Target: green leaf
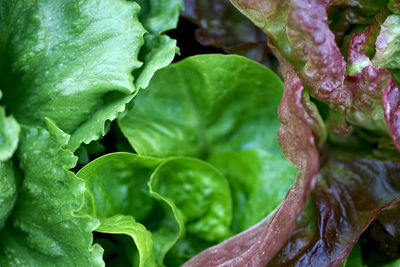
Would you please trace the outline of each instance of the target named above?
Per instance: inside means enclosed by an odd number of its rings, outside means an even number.
[[[134,76],[138,78],[135,83],[135,84],[138,89],[143,88],[147,88],[151,79],[156,71],[166,66],[171,63],[175,56],[178,50],[176,46],[176,40],[172,39],[166,35],[150,34],[145,34],[145,45],[141,50],[139,55],[139,59],[145,63],[142,68],[133,71]]]
[[[0,229],[3,228],[4,224],[10,213],[14,205],[15,201],[17,197],[17,186],[12,163],[10,162],[0,162]]]
[[[141,10],[139,14],[139,19],[143,24],[148,33],[144,35],[145,43],[140,52],[139,58],[144,64],[140,69],[134,70],[134,76],[138,78],[135,84],[138,88],[146,88],[148,85],[155,72],[171,63],[175,55],[178,50],[176,46],[176,41],[163,34],[166,31],[175,28],[177,24],[179,16],[179,12],[183,9],[183,0],[165,0],[161,1],[157,0],[135,0],[141,6]]]
[[[233,203],[233,216],[232,229],[236,232],[242,231],[257,223],[265,217],[271,212],[282,202],[293,183],[297,169],[286,160],[260,150],[247,150],[249,151],[231,152],[223,153],[214,155],[209,159],[210,163],[217,167],[227,178],[232,191]]]
[[[93,1],[95,0],[79,1],[67,0],[63,1],[35,0],[22,1],[11,0],[0,2],[0,76],[1,74],[0,87],[4,94],[3,100],[9,112],[21,123],[32,125],[44,125],[43,118],[48,117],[65,132],[72,134],[70,148],[74,150],[83,142],[88,143],[104,134],[104,122],[115,118],[131,98],[134,91],[132,71],[142,65],[137,59],[140,48],[143,44],[144,29],[137,17],[139,5],[120,0]]]
[[[139,14],[139,18],[143,25],[149,32],[154,33],[160,34],[165,32],[176,27],[177,25],[180,10],[184,9],[183,8],[183,0],[166,0],[162,1],[156,0],[135,0],[141,6],[141,10]]]
[[[163,157],[173,155],[184,155],[205,158],[212,153],[257,148],[265,150],[277,155],[281,155],[276,136],[280,124],[277,118],[277,110],[283,89],[283,85],[278,76],[268,69],[259,64],[239,56],[206,55],[188,58],[176,64],[171,65],[157,72],[147,90],[142,92],[135,98],[133,107],[119,119],[119,126],[133,147],[139,154]]]
[[[176,215],[177,218],[182,217],[182,221],[185,222],[187,232],[203,239],[210,241],[220,241],[232,235],[229,227],[231,220],[231,198],[229,186],[224,176],[216,169],[212,166],[199,160],[190,158],[174,158],[160,165],[153,174],[150,183],[151,192],[156,197],[162,199],[170,205]]]
[[[104,266],[102,259],[102,248],[97,245],[92,246],[92,237],[91,232],[98,226],[98,221],[88,217],[77,216],[74,212],[80,208],[83,202],[85,187],[84,183],[68,170],[75,165],[76,159],[71,152],[62,148],[67,144],[69,136],[64,133],[51,122],[47,121],[47,128],[22,126],[20,146],[17,154],[24,177],[18,193],[18,199],[10,217],[1,232],[0,249],[0,266]]]
[[[147,157],[142,157],[132,153],[114,153],[106,155],[95,160],[87,165],[79,171],[78,176],[83,178],[86,182],[89,189],[86,195],[86,204],[81,211],[82,214],[88,214],[93,217],[100,219],[101,223],[100,228],[95,230],[105,233],[115,233],[116,229],[104,228],[101,226],[106,219],[107,224],[115,219],[122,220],[125,228],[129,227],[138,229],[142,229],[146,226],[152,232],[151,239],[154,246],[152,253],[148,253],[149,239],[143,245],[136,235],[136,242],[141,258],[140,264],[144,266],[162,266],[163,259],[168,250],[173,246],[182,232],[183,225],[182,220],[177,221],[176,215],[169,205],[163,200],[154,199],[148,185],[151,175],[160,163],[166,160]],[[152,254],[153,253],[156,260],[154,263]],[[150,221],[150,226],[145,224]],[[141,222],[144,226],[138,226]],[[123,231],[122,228],[117,231]],[[127,232],[128,235],[133,234]]]
[[[258,27],[262,29],[266,33],[271,41],[281,52],[285,56],[290,56],[292,48],[288,38],[288,36],[281,25],[286,25],[288,18],[288,14],[290,10],[290,5],[291,1],[285,0],[271,0],[260,2],[255,2],[247,0],[230,0],[231,3],[242,13]]]
[[[129,215],[133,217],[138,221],[144,220],[151,212],[155,204],[150,195],[147,185],[150,179],[152,173],[163,160],[149,157],[143,157],[130,153],[125,153],[119,152],[105,155],[93,161],[81,169],[77,175],[85,180],[90,193],[86,197],[87,201],[85,207],[84,212],[94,217],[102,219],[114,216],[118,214]]]
[[[140,260],[139,267],[143,267],[156,266],[153,250],[153,245],[151,237],[151,233],[141,224],[136,222],[131,216],[116,215],[112,217],[101,220],[101,225],[95,230],[98,232],[114,234],[122,234],[129,235],[134,241],[137,248],[138,248]]]
[[[399,0],[389,0],[388,6],[387,6],[389,10],[396,14],[400,14],[400,4]]]
[[[230,225],[231,221],[231,199],[229,187],[225,178],[219,171],[209,164],[196,159],[179,157],[166,159],[160,159],[145,157],[130,153],[112,153],[99,158],[85,166],[77,175],[86,181],[88,189],[86,196],[86,204],[80,212],[81,215],[87,214],[100,220],[100,226],[95,231],[105,233],[130,235],[134,239],[139,251],[141,266],[162,266],[165,255],[170,251],[177,241],[187,235],[203,240],[207,243],[223,240],[231,235]],[[147,232],[143,229],[151,230],[151,234]],[[148,246],[152,246],[151,254]],[[107,226],[103,228],[105,222]]]
[[[363,264],[362,257],[362,253],[361,246],[358,242],[353,248],[350,254],[346,260],[343,266],[344,267],[362,267],[366,266]]]
[[[379,267],[399,267],[400,265],[400,259],[398,259],[394,261],[393,262],[382,265]]]
[[[5,161],[11,158],[15,151],[17,147],[19,138],[20,127],[16,120],[12,116],[6,117],[4,109],[0,106],[0,161]]]
[[[400,69],[400,51],[399,47],[400,43],[400,15],[389,15],[382,25],[377,39],[376,46],[376,52],[372,60],[373,64],[384,68],[391,69]]]

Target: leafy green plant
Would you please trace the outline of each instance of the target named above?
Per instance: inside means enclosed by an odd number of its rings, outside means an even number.
[[[213,2],[194,0],[96,0],[26,1],[10,0],[0,2],[0,262],[0,266],[226,266],[399,266],[399,228],[400,170],[399,1],[245,0],[220,0]],[[176,35],[179,13],[200,27],[195,36],[202,44],[215,46],[235,55],[212,54],[191,56],[171,64],[179,50],[177,41],[167,35]]]

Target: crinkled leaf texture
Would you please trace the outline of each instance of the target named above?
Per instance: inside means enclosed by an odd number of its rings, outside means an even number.
[[[363,33],[354,35],[349,48],[349,76],[345,76],[346,64],[335,41],[335,37],[328,25],[328,9],[331,5],[340,4],[352,6],[354,5],[365,13],[374,15],[381,7],[364,2],[351,3],[340,1],[303,0],[281,1],[269,0],[263,1],[241,0],[230,0],[235,6],[266,32],[271,42],[283,56],[293,67],[312,96],[318,99],[333,103],[335,109],[343,113],[351,124],[380,132],[384,135],[388,131],[396,147],[400,150],[398,114],[398,105],[399,99],[396,87],[389,72],[381,67],[392,68],[396,61],[398,29],[398,15],[392,15],[385,19],[390,12],[384,9],[377,14],[375,19],[367,30]],[[351,129],[343,122],[341,127],[334,126],[338,132],[348,133]],[[389,69],[397,79],[398,72]],[[378,52],[374,55],[374,43]],[[369,57],[374,56],[372,63]]]
[[[62,148],[67,144],[69,136],[64,133],[51,122],[46,120],[46,128],[25,126],[22,127],[20,146],[17,153],[23,178],[19,187],[17,200],[10,216],[1,230],[0,255],[0,265],[6,266],[104,266],[102,259],[102,248],[97,245],[92,245],[92,238],[91,231],[97,227],[98,221],[89,217],[78,216],[74,212],[80,208],[83,203],[85,187],[84,182],[67,169],[75,165],[76,159],[71,152]],[[13,168],[9,165],[4,167],[4,174],[8,176],[7,180],[14,179]],[[18,181],[11,181],[10,185]],[[12,190],[8,191],[11,196]]]
[[[134,154],[126,153],[117,153],[115,154],[109,154],[99,158],[82,168],[77,175],[85,180],[88,188],[85,205],[80,213],[89,215],[100,220],[100,226],[94,230],[99,232],[111,234],[124,234],[132,237],[138,250],[140,266],[158,266],[156,260],[161,264],[163,256],[161,248],[154,252],[152,234],[142,225],[139,222],[147,218],[155,207],[156,203],[151,197],[147,185],[150,179],[151,174],[162,161],[158,159],[140,157]],[[179,226],[170,210],[167,214],[160,224],[160,231],[164,233],[163,237],[164,239],[161,245],[169,247],[173,244],[180,233]],[[134,254],[135,250],[132,245],[129,254]]]
[[[252,226],[264,218],[278,206],[292,185],[297,169],[284,159],[275,156],[267,152],[260,150],[247,150],[243,151],[218,153],[211,156],[208,160],[211,164],[215,166],[227,177],[232,193],[233,219],[231,227],[234,232],[240,232]]]
[[[262,151],[254,150],[216,154],[210,161],[215,167],[197,159],[182,157],[176,157],[160,159],[141,156],[130,153],[119,153],[109,154],[99,158],[84,167],[78,174],[87,184],[86,204],[78,214],[88,215],[99,220],[100,224],[94,231],[110,234],[123,234],[132,236],[140,256],[135,256],[136,249],[131,245],[119,244],[127,255],[132,255],[131,263],[139,261],[140,266],[162,266],[164,262],[169,266],[179,265],[201,250],[202,246],[222,241],[233,234],[252,225],[269,213],[278,205],[292,182],[296,169],[283,159]],[[266,207],[264,203],[265,199],[270,199],[270,204]],[[251,161],[249,165],[245,164],[245,160]],[[231,213],[237,219],[232,221]],[[253,173],[250,177],[242,174]],[[192,243],[196,239],[197,246]],[[231,198],[236,199],[231,204]],[[276,187],[271,186],[274,182]]]
[[[400,69],[400,50],[398,46],[400,39],[400,15],[390,15],[386,19],[381,26],[376,44],[376,51],[374,56],[372,60],[374,64],[382,67],[388,69]]]
[[[81,210],[81,214],[87,214],[100,220],[100,225],[95,231],[111,234],[127,234],[133,238],[139,253],[140,266],[162,266],[165,255],[177,241],[187,234],[200,237],[212,241],[219,241],[230,234],[229,225],[231,220],[230,191],[226,179],[217,169],[206,163],[196,159],[178,157],[174,158],[160,159],[139,156],[131,153],[114,153],[102,157],[85,166],[78,174],[86,181],[89,190],[86,195],[86,206]],[[131,245],[129,254],[134,254],[135,248]],[[156,221],[150,221],[156,217]],[[150,227],[150,231],[144,227]]]
[[[0,86],[4,94],[0,114],[0,156],[2,177],[0,181],[1,202],[0,219],[2,239],[0,243],[0,266],[104,266],[102,248],[96,244],[92,246],[92,230],[111,231],[109,227],[118,226],[114,233],[127,233],[140,245],[142,253],[151,260],[151,245],[145,243],[151,234],[129,216],[97,218],[88,212],[81,210],[85,198],[89,193],[84,182],[68,170],[76,166],[76,159],[72,153],[82,142],[89,143],[105,134],[105,123],[112,120],[125,109],[125,105],[133,98],[135,91],[133,71],[142,67],[152,70],[137,74],[139,79],[149,80],[154,71],[170,63],[176,51],[174,41],[165,36],[156,36],[145,45],[152,47],[157,42],[157,54],[148,57],[155,49],[143,49],[145,29],[138,17],[147,21],[160,17],[167,18],[165,13],[172,11],[158,8],[158,12],[139,13],[139,4],[121,0],[51,1],[47,0],[31,1],[10,0],[0,2]],[[175,7],[168,27],[175,27],[178,15],[180,1],[170,1]],[[13,159],[20,167],[4,161],[11,159],[19,140],[18,152]],[[5,109],[14,116],[6,117]],[[143,57],[147,64],[140,62]],[[143,261],[143,266],[147,266],[147,261]]]
[[[138,154],[161,157],[176,155],[185,155],[206,158],[210,155],[217,152],[257,148],[265,150],[279,156],[281,152],[276,139],[276,135],[279,125],[277,117],[277,109],[282,91],[282,82],[274,73],[261,65],[239,56],[209,55],[190,57],[157,72],[151,83],[146,91],[141,91],[134,101],[133,107],[118,120],[120,128]],[[252,77],[243,79],[242,77]]]
[[[383,108],[386,122],[393,141],[399,151],[400,151],[400,90],[398,80],[398,74],[400,71],[399,56],[400,50],[398,46],[400,39],[400,15],[390,15],[382,25],[382,27],[376,41],[376,52],[372,61],[375,64],[381,67],[386,68],[393,74],[393,78],[391,77],[383,93]],[[395,82],[396,79],[397,85]]]
[[[230,249],[239,251],[249,249],[261,254],[262,250],[252,238],[263,238],[268,228],[269,219],[274,217],[274,210],[281,201],[293,182],[296,171],[282,156],[278,144],[277,135],[279,124],[277,117],[277,110],[282,91],[282,84],[277,76],[260,65],[238,56],[205,55],[190,58],[166,68],[157,73],[146,91],[139,94],[130,110],[119,119],[119,125],[134,148],[139,154],[163,157],[167,156],[188,155],[206,159],[225,174],[232,191],[233,219],[231,226],[234,234],[261,221],[249,235],[240,239],[247,231],[233,238],[237,243],[221,249],[222,253],[213,258],[221,261],[235,255],[241,257],[240,253],[231,253]],[[173,256],[185,259],[198,252],[202,244],[212,245],[211,241],[223,240],[232,234],[213,234],[217,239],[209,237],[206,233],[196,235],[187,225],[188,233],[173,248],[167,260],[175,265],[181,264],[181,261],[172,259]],[[185,264],[201,266],[217,263],[198,260],[201,255],[209,255],[207,250]],[[274,241],[278,234],[270,234],[278,228],[279,222],[274,220],[269,233],[268,242]],[[295,192],[307,192],[308,186],[297,185]],[[308,120],[302,110],[300,116],[307,127]],[[297,102],[302,106],[302,87]],[[254,78],[242,80],[241,76]],[[263,204],[267,199],[271,205]],[[314,142],[307,136],[307,142]],[[230,239],[221,244],[231,243]],[[281,219],[288,214],[280,214]],[[251,257],[250,252],[243,257]],[[244,262],[235,262],[239,266]],[[231,264],[235,259],[224,264]],[[311,134],[309,127],[307,134]]]
[[[140,5],[141,9],[139,13],[139,19],[143,25],[147,32],[144,36],[145,42],[139,53],[139,60],[144,63],[140,68],[132,71],[136,79],[135,84],[138,89],[147,87],[155,72],[171,63],[178,49],[176,46],[176,41],[164,34],[167,31],[176,27],[178,20],[180,11],[183,9],[183,0],[134,0]]]
[[[279,141],[285,154],[300,170],[292,187],[279,207],[259,223],[245,231],[221,243],[202,252],[184,264],[184,266],[265,266],[279,251],[290,236],[296,225],[297,217],[302,213],[306,206],[306,202],[315,180],[319,165],[319,159],[318,152],[315,145],[311,129],[308,123],[308,117],[304,109],[302,100],[303,88],[300,80],[294,70],[289,64],[284,64],[283,72],[285,79],[285,91],[279,109],[279,117],[282,123],[279,132]]]
[[[148,81],[155,71],[171,62],[175,51],[175,43],[166,36],[153,36],[145,45],[151,48],[143,48],[145,29],[137,17],[140,9],[139,4],[121,0],[113,1],[74,1],[70,0],[56,1],[43,0],[37,1],[24,1],[13,0],[0,2],[0,27],[1,31],[0,44],[0,72],[2,77],[0,84],[8,110],[19,122],[29,125],[43,125],[43,118],[48,117],[60,128],[71,135],[68,147],[74,151],[82,142],[87,143],[100,137],[105,133],[105,122],[115,119],[125,108],[126,103],[131,100],[135,91],[132,72],[143,66],[143,74],[139,73],[135,77],[143,88],[147,83],[140,80]],[[143,19],[150,20],[157,16],[166,16],[159,9],[160,13],[142,15]],[[176,23],[177,13],[170,20]],[[175,13],[180,10],[176,6]],[[150,55],[157,51],[157,55]],[[158,48],[154,49],[154,43]]]
[[[274,210],[284,198],[288,190],[293,183],[293,179],[297,170],[284,159],[261,150],[247,150],[243,151],[235,151],[219,153],[213,155],[207,160],[213,165],[219,169],[225,176],[229,184],[232,198],[232,219],[230,226],[233,234],[238,233],[252,226],[274,211]],[[188,234],[173,247],[166,259],[169,266],[177,266],[188,260],[196,254],[208,247],[215,245],[215,242],[210,242],[211,239],[206,240],[200,236],[195,236]]]
[[[349,46],[349,62],[351,71],[356,73],[352,76],[348,76],[345,81],[345,87],[352,91],[354,96],[354,101],[351,108],[348,113],[348,120],[352,123],[370,130],[378,130],[382,132],[388,131],[396,147],[400,151],[399,105],[400,101],[399,88],[396,84],[390,72],[382,67],[394,67],[393,62],[387,60],[389,53],[395,57],[396,51],[393,40],[397,38],[396,31],[399,27],[398,19],[396,15],[387,16],[388,12],[385,10],[378,14],[373,22],[364,32],[354,35]],[[367,56],[368,50],[373,49],[374,43],[377,50],[372,61]],[[392,25],[390,32],[387,25]],[[378,65],[373,67],[372,63]]]
[[[400,128],[398,124],[399,90],[389,72],[381,67],[371,65],[382,57],[385,64],[389,54],[395,57],[396,49],[395,42],[384,41],[397,39],[394,15],[387,17],[387,11],[380,12],[371,26],[364,32],[354,36],[349,48],[350,76],[345,76],[344,70],[345,64],[328,27],[327,14],[328,1],[258,1],[232,0],[234,4],[264,30],[271,37],[271,41],[277,48],[276,54],[280,61],[284,74],[290,62],[302,81],[289,76],[287,81],[303,83],[314,97],[346,107],[347,120],[353,124],[372,130],[377,130],[384,134],[389,129],[394,145],[399,146],[398,132]],[[270,265],[291,266],[327,265],[337,266],[343,262],[360,235],[379,212],[386,207],[399,196],[398,184],[394,177],[398,176],[398,164],[391,162],[387,163],[366,159],[357,166],[363,170],[352,170],[351,165],[337,173],[334,179],[343,179],[347,176],[354,177],[356,185],[337,182],[322,186],[319,182],[314,194],[317,207],[319,233],[314,231],[305,225],[315,220],[315,216],[300,226],[293,238]],[[304,165],[301,155],[304,150],[298,149],[292,142],[298,139],[298,131],[306,128],[297,127],[286,139],[280,139],[281,146],[286,156],[293,161]],[[364,183],[363,178],[374,185],[373,196],[366,196],[364,200],[371,202],[371,206],[365,207],[357,197],[361,194],[349,190],[359,190],[358,183]],[[290,117],[296,114],[293,108],[285,110]],[[376,41],[377,52],[372,62],[369,57],[373,57],[375,41]],[[392,25],[390,29],[385,31],[385,26],[380,27],[386,23]],[[288,12],[277,7],[288,5]],[[323,199],[332,194],[332,200]],[[351,211],[343,210],[348,204]],[[375,171],[371,176],[368,168]],[[333,174],[331,170],[324,175]],[[376,181],[376,175],[382,178]],[[299,110],[307,110],[302,106]],[[291,89],[293,95],[296,89]],[[335,221],[332,217],[339,217]],[[332,235],[336,232],[337,236]]]
[[[352,93],[342,87],[345,76],[346,65],[343,57],[335,42],[335,37],[329,29],[327,14],[327,5],[326,1],[314,0],[279,1],[275,0],[259,1],[247,0],[230,0],[234,5],[267,33],[267,35],[274,46],[276,46],[285,59],[291,63],[299,76],[312,95],[319,99],[329,101],[341,106],[347,106],[351,104],[352,100]]]

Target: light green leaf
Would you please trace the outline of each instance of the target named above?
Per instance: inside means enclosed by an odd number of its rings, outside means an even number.
[[[156,0],[135,0],[141,6],[141,10],[139,14],[139,18],[143,25],[149,32],[154,33],[160,34],[165,32],[176,27],[177,25],[179,14],[183,7],[183,0],[166,0],[162,1]]]
[[[105,155],[93,161],[81,169],[77,175],[85,181],[89,190],[90,194],[87,194],[87,199],[84,212],[94,217],[102,219],[114,216],[118,214],[129,215],[133,217],[138,221],[144,220],[151,212],[155,204],[150,195],[147,185],[153,172],[156,168],[164,160],[147,157],[142,157],[135,154],[119,152]]]
[[[95,231],[114,234],[116,233],[129,235],[134,238],[141,258],[140,263],[144,266],[163,266],[164,257],[178,241],[188,235],[210,241],[220,241],[228,237],[232,234],[229,228],[231,221],[231,200],[229,187],[226,180],[219,171],[209,164],[196,159],[179,157],[175,158],[160,159],[145,157],[130,153],[112,153],[99,158],[87,165],[77,174],[85,180],[89,189],[86,195],[86,206],[80,211],[81,215],[87,214],[100,220],[101,224]],[[103,229],[104,220],[110,226]],[[111,222],[121,222],[121,224],[112,226]],[[144,231],[145,228],[151,232],[151,236]],[[152,253],[147,249],[152,244]],[[140,232],[140,238],[137,234],[136,230]],[[143,245],[140,240],[145,240]],[[129,232],[126,228],[130,228]]]
[[[141,91],[134,101],[133,107],[119,119],[119,126],[133,147],[139,154],[163,157],[173,155],[185,155],[205,158],[209,155],[221,151],[231,151],[255,148],[259,148],[278,155],[282,155],[277,140],[277,132],[280,124],[277,117],[277,110],[283,90],[283,85],[278,76],[264,66],[239,56],[203,55],[189,58],[157,72],[146,91]],[[252,77],[245,79],[241,77]]]
[[[135,85],[139,88],[146,88],[148,85],[155,72],[171,63],[175,55],[178,50],[176,46],[176,41],[163,34],[166,31],[175,28],[177,24],[179,16],[179,12],[183,9],[183,4],[182,0],[165,0],[161,1],[157,0],[135,0],[141,6],[141,10],[139,14],[139,19],[143,24],[148,33],[145,34],[145,43],[140,52],[139,58],[144,64],[140,69],[134,70],[133,74],[137,78]]]
[[[10,213],[14,205],[15,201],[17,197],[17,185],[12,163],[10,162],[0,162],[0,229],[4,228],[4,224]]]
[[[166,35],[150,34],[145,34],[145,46],[141,49],[139,57],[144,63],[143,67],[139,69],[134,71],[133,74],[138,78],[135,83],[138,89],[143,88],[147,88],[151,79],[156,71],[166,66],[171,63],[174,58],[176,53],[178,50],[176,46],[176,40],[172,39]]]
[[[373,59],[372,60],[373,64],[387,69],[400,69],[400,15],[394,15],[394,14],[387,17],[384,23],[382,24],[380,32],[377,38],[376,47],[376,51]]]
[[[142,258],[139,264],[145,264],[149,260],[149,266],[162,266],[163,259],[167,251],[175,244],[182,232],[182,220],[179,219],[179,224],[171,207],[163,200],[154,199],[149,189],[148,185],[151,175],[156,168],[165,160],[147,157],[143,157],[130,153],[112,153],[99,158],[87,165],[79,171],[78,176],[85,180],[89,189],[86,199],[86,204],[80,213],[89,215],[101,220],[101,224],[105,220],[113,220],[119,216],[128,216],[135,219],[123,219],[125,224],[130,222],[130,227],[138,228],[138,223],[149,221],[153,224],[149,226],[152,232],[151,238],[153,243],[154,248],[153,252],[155,256],[156,262],[152,260],[153,256],[148,254],[146,246],[142,247],[138,245],[137,247]],[[104,228],[101,232],[106,233],[116,233],[113,231],[107,232]]]
[[[209,241],[220,241],[225,239],[231,235],[229,227],[231,220],[231,198],[229,186],[224,176],[216,169],[212,166],[202,161],[191,158],[174,158],[160,165],[153,174],[150,183],[151,192],[156,197],[165,200],[172,208],[177,218],[182,217],[182,221],[184,222],[188,233]]]
[[[280,204],[293,183],[297,169],[286,160],[261,150],[246,150],[248,151],[229,152],[212,155],[209,159],[210,163],[218,168],[227,178],[232,191],[233,205],[233,217],[232,228],[236,233],[244,230],[255,224],[264,218]]]
[[[11,158],[15,151],[17,147],[19,138],[20,127],[16,120],[12,116],[6,117],[4,109],[0,106],[0,161],[5,161]]]
[[[32,125],[44,125],[43,118],[48,117],[65,132],[72,134],[70,149],[76,149],[82,141],[88,144],[91,140],[99,138],[104,132],[104,121],[113,119],[121,112],[135,90],[131,72],[142,65],[137,59],[140,48],[143,44],[144,29],[137,17],[139,5],[120,0],[106,0],[102,1],[88,0],[77,1],[71,0],[58,1],[44,0],[30,0],[24,1],[12,0],[0,2],[0,76],[1,74],[0,87],[4,94],[3,98],[8,110],[21,123]]]
[[[398,259],[394,261],[393,262],[382,265],[379,267],[400,267],[400,259]]]
[[[62,148],[67,144],[69,136],[64,133],[51,122],[47,121],[47,128],[22,126],[20,145],[17,155],[24,178],[18,193],[18,199],[10,217],[5,226],[1,231],[0,250],[0,266],[104,266],[102,259],[102,248],[97,245],[92,246],[92,230],[98,226],[98,221],[88,217],[75,216],[74,211],[78,210],[82,204],[85,190],[85,183],[68,170],[75,165],[76,159],[71,152]]]
[[[136,222],[133,218],[134,217],[128,216],[117,215],[112,217],[101,220],[101,225],[95,230],[98,232],[113,234],[122,234],[129,235],[134,241],[137,248],[138,248],[140,260],[139,263],[139,267],[145,267],[156,266],[153,250],[153,245],[151,237],[151,233],[141,224]]]
[[[387,6],[387,8],[391,11],[396,14],[400,14],[400,9],[399,0],[389,0],[389,2]]]

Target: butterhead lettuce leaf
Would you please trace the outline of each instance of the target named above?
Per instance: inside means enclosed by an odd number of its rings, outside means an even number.
[[[133,103],[133,107],[118,120],[120,128],[132,146],[139,154],[159,157],[183,155],[205,158],[216,152],[257,148],[265,150],[277,155],[282,155],[275,137],[279,126],[277,115],[277,108],[282,94],[282,82],[274,73],[261,65],[239,56],[209,55],[202,55],[189,58],[157,72],[147,90],[140,92]],[[251,75],[252,79],[240,79]]]

